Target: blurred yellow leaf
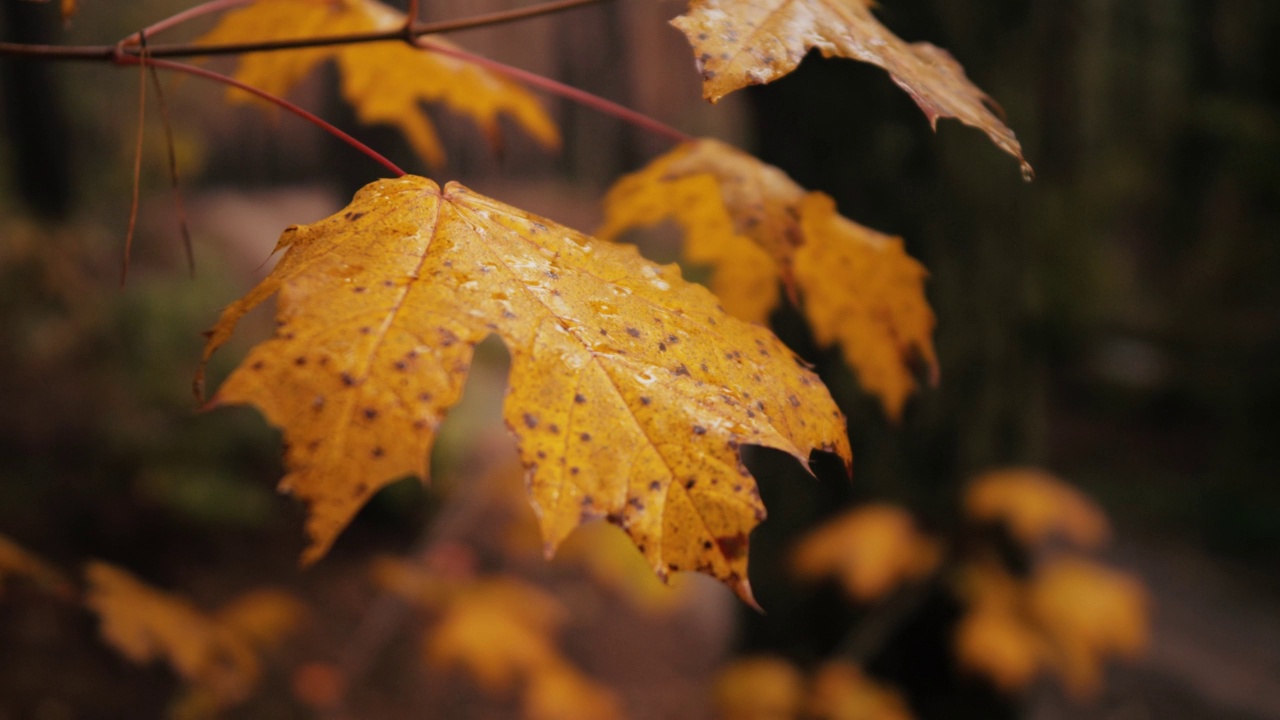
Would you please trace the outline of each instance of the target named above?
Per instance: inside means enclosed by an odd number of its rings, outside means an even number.
[[[525,720],[620,720],[623,716],[617,696],[608,688],[586,676],[575,668],[565,662],[556,662],[536,670],[529,679],[523,700]]]
[[[798,576],[805,578],[836,577],[851,597],[864,602],[875,600],[904,582],[927,574],[935,568],[940,559],[940,550],[935,542],[918,531],[910,514],[898,507],[886,504],[871,504],[847,512],[810,533],[798,545],[793,557],[793,566]]]
[[[307,614],[307,607],[293,595],[279,589],[257,589],[240,595],[214,613],[214,619],[221,625],[242,637],[262,652],[271,652],[278,648],[288,636],[294,633]]]
[[[605,222],[597,235],[610,240],[631,227],[652,225],[670,218],[684,229],[686,260],[712,266],[710,285],[727,311],[747,321],[763,323],[780,299],[777,282],[781,281],[793,299],[798,299],[819,343],[825,346],[838,344],[866,391],[879,397],[889,417],[899,418],[906,399],[916,389],[915,364],[923,365],[932,379],[938,372],[932,338],[934,315],[924,295],[925,268],[905,253],[902,241],[859,225],[839,215],[830,197],[805,191],[783,172],[717,140],[703,139],[683,144],[615,183],[605,200]]]
[[[414,49],[400,40],[377,43],[352,44],[243,55],[234,77],[243,82],[274,95],[284,95],[316,66],[328,59],[335,60],[340,70],[342,95],[352,104],[360,121],[370,124],[387,123],[401,127],[414,149],[429,163],[436,166],[444,160],[444,152],[434,127],[418,104],[422,102],[440,103],[477,123],[495,145],[500,139],[499,117],[506,114],[545,147],[556,148],[561,140],[554,124],[540,104],[520,86],[475,65],[427,51]],[[401,13],[374,0],[259,0],[248,7],[227,13],[213,30],[200,39],[201,44],[220,44],[356,34],[403,27],[405,19]],[[249,102],[252,96],[232,89],[228,97],[235,102]],[[433,44],[449,45],[448,41],[432,36]]]
[[[989,677],[1003,691],[1010,692],[1027,687],[1046,664],[1046,648],[1044,639],[1011,608],[998,603],[983,603],[972,608],[959,622],[955,631],[956,655],[962,666]]]
[[[195,687],[180,704],[183,716],[203,715],[212,707],[226,707],[245,700],[257,684],[263,668],[253,643],[264,639],[276,642],[301,613],[277,594],[250,596],[229,605],[224,620],[204,613],[185,600],[150,587],[123,570],[101,562],[90,562],[86,568],[87,590],[86,605],[100,616],[102,638],[131,661],[142,664],[162,658]]]
[[[1111,656],[1131,658],[1141,655],[1148,643],[1148,595],[1141,583],[1128,575],[1079,558],[1060,558],[1047,563],[1034,577],[1028,589],[1030,611],[1047,638],[1067,689],[1077,697],[1086,698],[1095,696],[1101,688],[1103,662]]]
[[[1026,468],[988,472],[975,480],[966,491],[965,508],[969,516],[978,521],[1006,523],[1015,538],[1030,546],[1038,545],[1055,534],[1060,535],[1078,546],[1091,549],[1098,548],[1107,542],[1110,532],[1106,517],[1099,507],[1077,490],[1055,477],[1041,470]]]
[[[3,596],[4,585],[7,577],[19,577],[28,579],[51,591],[66,595],[71,593],[71,583],[56,569],[38,557],[24,549],[4,536],[0,534],[0,597]]]
[[[425,652],[428,663],[438,668],[461,667],[476,679],[481,687],[493,693],[509,692],[516,683],[543,668],[562,662],[553,637],[568,618],[568,611],[557,599],[536,587],[513,578],[498,577],[479,580],[461,589],[448,602],[439,621],[425,636]]]
[[[898,692],[866,677],[857,666],[845,661],[831,661],[820,667],[813,678],[807,706],[807,717],[813,720],[911,720],[912,716],[906,703]]]
[[[714,697],[718,720],[798,720],[805,696],[805,681],[799,670],[788,661],[766,656],[758,656],[735,660],[720,670],[714,686]]]

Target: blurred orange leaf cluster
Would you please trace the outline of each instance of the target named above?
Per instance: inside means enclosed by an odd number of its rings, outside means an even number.
[[[499,696],[520,690],[525,720],[615,720],[622,717],[619,701],[610,689],[587,676],[569,661],[558,648],[557,636],[568,620],[568,610],[555,597],[536,586],[510,576],[452,577],[429,573],[422,567],[384,558],[374,565],[375,581],[435,615],[435,620],[423,636],[423,658],[428,666],[443,670],[460,667],[484,690]]]
[[[628,229],[674,219],[685,232],[684,254],[688,261],[712,266],[710,285],[728,312],[747,321],[763,323],[779,301],[779,279],[793,299],[798,299],[818,341],[825,346],[839,344],[847,363],[856,370],[862,386],[880,399],[890,417],[898,419],[908,396],[917,388],[913,367],[919,361],[936,378],[937,362],[932,341],[934,315],[924,295],[925,269],[905,252],[901,238],[887,236],[841,217],[829,195],[805,191],[783,172],[721,142],[704,138],[680,146],[618,181],[605,198],[605,222],[597,234],[610,240]]]
[[[975,562],[964,569],[961,591],[970,608],[955,630],[956,653],[963,665],[992,679],[996,685],[1009,692],[1027,685],[1043,671],[1055,671],[1071,695],[1084,700],[1095,696],[1101,691],[1103,666],[1111,657],[1134,658],[1147,647],[1149,596],[1133,577],[1071,554],[1061,554],[1040,563],[1025,580],[1016,578],[993,562]],[[1081,548],[1096,549],[1105,544],[1110,530],[1102,511],[1085,496],[1051,475],[1038,470],[1012,469],[988,473],[976,479],[966,494],[966,511],[977,522],[1004,522],[1013,537],[1034,551],[1051,537],[1060,535]]]
[[[714,689],[714,700],[718,720],[797,720],[802,717],[811,720],[908,720],[912,717],[905,702],[898,692],[866,677],[858,667],[845,661],[831,661],[820,666],[809,679],[790,662],[770,656],[754,656],[739,659],[725,666],[719,674]]]
[[[1018,468],[988,472],[975,479],[966,491],[965,510],[969,517],[980,522],[1002,522],[1016,539],[1029,546],[1037,546],[1057,535],[1082,548],[1098,549],[1107,543],[1110,533],[1109,524],[1102,510],[1082,493],[1046,472],[1030,468]]]
[[[334,59],[340,70],[342,95],[352,104],[361,122],[394,124],[404,131],[412,147],[431,165],[441,165],[446,155],[433,125],[418,105],[422,102],[440,103],[477,123],[495,146],[500,142],[499,117],[506,114],[546,148],[559,147],[559,131],[539,102],[520,86],[471,63],[414,48],[397,39],[389,42],[327,46],[242,56],[235,74],[237,80],[274,95],[284,95],[320,63]],[[404,27],[406,19],[401,13],[375,0],[259,0],[248,7],[228,13],[200,42],[208,45],[313,37],[338,36]],[[250,102],[251,96],[233,89],[227,97],[233,102]],[[450,42],[432,36],[433,44],[449,46]]]
[[[72,592],[70,583],[61,572],[40,558],[31,553],[4,536],[0,534],[0,596],[2,598],[6,580],[10,578],[22,578],[33,582],[49,591],[68,596]]]
[[[902,583],[927,575],[934,570],[940,561],[941,551],[939,544],[918,530],[911,515],[902,508],[887,504],[871,504],[851,510],[813,531],[798,544],[793,557],[793,566],[798,576],[811,579],[834,576],[853,599],[863,602],[875,601]]]
[[[292,596],[277,590],[257,590],[241,596],[214,613],[205,613],[184,599],[150,587],[127,572],[106,563],[92,562],[86,566],[86,605],[100,617],[102,638],[128,659],[140,664],[163,658],[190,684],[187,693],[178,702],[180,716],[204,716],[246,700],[262,676],[262,655],[272,651],[299,626],[306,608]]]

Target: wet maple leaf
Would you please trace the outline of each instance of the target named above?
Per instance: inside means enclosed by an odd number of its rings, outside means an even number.
[[[1004,522],[1016,539],[1030,546],[1037,546],[1053,536],[1060,535],[1080,547],[1095,549],[1105,544],[1110,534],[1109,524],[1101,509],[1079,491],[1057,478],[1041,470],[1013,468],[986,473],[975,480],[965,493],[965,512],[975,520],[982,522]]]
[[[86,567],[87,590],[85,604],[100,616],[102,638],[136,664],[165,658],[178,674],[190,682],[197,691],[195,702],[225,707],[247,699],[262,674],[260,650],[267,649],[293,628],[300,616],[302,605],[280,593],[261,591],[235,601],[220,618],[206,614],[187,601],[149,586],[125,571],[105,563],[93,562]]]
[[[678,267],[649,264],[630,247],[602,242],[449,183],[443,190],[429,179],[410,177],[375,182],[358,193],[347,209],[317,224],[288,228],[277,246],[287,251],[269,277],[224,312],[206,344],[206,361],[249,309],[278,292],[276,335],[257,346],[218,391],[213,403],[253,403],[285,434],[287,474],[280,486],[309,503],[307,562],[321,557],[362,505],[380,488],[407,474],[427,476],[429,451],[445,412],[459,399],[476,344],[492,332],[505,340],[513,361],[503,417],[515,435],[548,554],[582,521],[602,517],[626,529],[657,574],[692,569],[718,577],[750,602],[746,573],[748,532],[765,516],[759,493],[739,454],[743,443],[777,448],[805,462],[813,449],[827,449],[850,460],[843,419],[820,380],[769,331],[726,315],[706,289],[682,280]]]
[[[239,61],[236,79],[274,95],[284,95],[316,66],[331,58],[337,63],[341,76],[341,92],[363,123],[391,123],[404,131],[412,147],[430,164],[437,165],[444,161],[444,152],[433,125],[420,108],[420,102],[440,103],[476,122],[495,145],[500,141],[499,116],[507,115],[544,146],[559,147],[558,130],[538,101],[516,84],[469,63],[411,47],[400,40],[377,43],[353,44],[244,55]],[[199,40],[204,45],[354,34],[403,27],[406,18],[400,13],[374,0],[259,0],[246,8],[227,13],[215,28]],[[254,102],[254,97],[232,88],[227,96],[234,102]],[[448,41],[432,36],[431,43],[449,46]]]
[[[951,117],[985,132],[996,146],[1018,159],[1025,177],[1033,175],[1014,133],[989,109],[990,98],[968,80],[961,66],[947,52],[928,43],[905,43],[874,18],[869,0],[690,0],[689,11],[671,22],[689,38],[703,81],[703,96],[714,103],[728,93],[746,86],[769,83],[793,71],[810,49],[816,48],[826,57],[837,56],[866,62],[885,69],[897,85],[910,94],[935,128],[938,117]]]
[[[936,567],[940,558],[940,550],[935,542],[918,531],[910,514],[898,507],[885,504],[873,504],[850,511],[813,531],[800,542],[794,554],[794,567],[798,575],[807,578],[835,576],[851,597],[864,602],[875,600],[904,582],[927,574]]]
[[[597,235],[611,240],[630,227],[651,225],[670,218],[685,230],[685,258],[714,268],[710,283],[728,311],[745,320],[763,323],[779,301],[778,280],[800,303],[818,341],[824,345],[839,344],[846,361],[856,370],[862,386],[880,399],[888,415],[897,420],[907,399],[917,386],[912,369],[919,359],[936,380],[937,362],[931,336],[935,320],[924,294],[925,268],[905,253],[902,241],[854,223],[839,215],[832,200],[825,194],[805,191],[783,172],[719,141],[703,139],[678,147],[617,182],[605,199],[605,222]]]

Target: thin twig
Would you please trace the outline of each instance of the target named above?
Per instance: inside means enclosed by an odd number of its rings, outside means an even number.
[[[131,250],[135,233],[140,201],[141,170],[144,136],[147,75],[147,63],[145,33],[141,37],[141,46],[142,54],[137,61],[139,66],[139,81],[137,129],[133,175],[132,198],[122,262],[120,283],[122,287],[126,284],[130,265]]]
[[[692,141],[693,137],[675,128],[635,110],[593,94],[532,72],[483,57],[455,47],[443,45],[428,39],[419,38],[415,44],[423,49],[470,63],[512,78],[520,82],[573,101],[598,111],[618,118],[658,135],[666,137],[680,143]]]
[[[240,54],[405,40],[405,31],[403,26],[391,29],[331,36],[206,45],[192,43],[152,45],[147,53],[151,59],[168,59]],[[517,21],[597,3],[605,0],[554,0],[525,8],[491,13],[453,20],[414,24],[410,34],[416,38],[426,35],[460,31]],[[136,46],[123,41],[115,45],[64,46],[0,42],[0,56],[13,56],[49,60],[115,61],[120,54],[136,57],[140,54]],[[173,24],[165,19],[165,28]]]
[[[193,245],[185,211],[178,167],[172,122],[160,79],[154,65],[148,64],[149,73],[155,92],[157,103],[161,113],[167,148],[171,188],[177,214],[180,232],[183,242],[190,277],[194,279],[196,272]]]
[[[225,75],[196,66],[164,60],[148,59],[147,62],[159,68],[197,76],[237,88],[276,105],[323,129],[392,172],[397,178],[408,174],[384,156],[337,127],[312,113],[284,99]],[[140,62],[137,60],[121,60],[125,63]]]

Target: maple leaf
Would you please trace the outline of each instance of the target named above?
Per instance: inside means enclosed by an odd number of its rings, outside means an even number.
[[[358,118],[366,124],[387,123],[401,127],[413,148],[430,164],[437,165],[444,161],[444,151],[433,125],[420,108],[420,102],[437,102],[475,121],[496,146],[500,140],[499,117],[506,114],[546,148],[559,147],[558,130],[538,101],[516,84],[470,63],[411,47],[401,41],[352,44],[245,55],[240,59],[235,78],[272,95],[283,95],[320,63],[333,58],[340,69],[342,94],[355,109]],[[354,34],[404,27],[404,15],[374,0],[259,0],[247,8],[228,13],[199,41],[206,45]],[[232,102],[255,102],[251,96],[232,88],[227,95]],[[432,35],[431,43],[448,46],[450,42]]]
[[[863,602],[875,600],[904,582],[928,574],[937,566],[941,553],[936,543],[918,531],[910,514],[898,507],[885,504],[871,504],[848,512],[820,527],[801,540],[794,553],[794,568],[800,577],[813,578],[831,575],[836,577],[849,595]]]
[[[724,314],[706,288],[682,280],[678,267],[650,264],[631,247],[602,242],[450,183],[443,190],[429,179],[409,177],[372,183],[358,193],[346,210],[313,225],[288,228],[277,246],[287,251],[269,277],[223,312],[205,347],[206,362],[248,310],[278,292],[276,335],[257,346],[222,385],[213,403],[253,403],[285,434],[287,474],[280,486],[309,503],[307,563],[321,557],[369,496],[403,475],[427,476],[429,450],[445,413],[459,398],[476,343],[495,333],[507,343],[512,365],[503,418],[515,435],[548,555],[583,521],[603,517],[627,530],[657,574],[694,569],[717,577],[750,602],[746,573],[748,533],[765,515],[755,482],[739,457],[743,443],[776,448],[805,462],[814,448],[851,458],[842,416],[819,379],[769,331]]]
[[[985,132],[995,145],[1019,160],[1025,178],[1030,179],[1033,172],[1014,133],[989,109],[990,98],[968,80],[961,66],[948,52],[928,43],[905,43],[874,18],[869,0],[690,0],[689,11],[671,21],[690,41],[703,80],[703,96],[713,103],[728,93],[746,86],[769,83],[793,71],[808,51],[817,47],[825,57],[837,56],[866,62],[885,69],[896,84],[913,98],[935,129],[938,117],[952,117]]]
[[[826,194],[805,191],[783,172],[719,141],[703,139],[682,145],[651,162],[648,166],[619,180],[605,198],[605,221],[597,235],[610,240],[629,228],[674,219],[686,231],[685,258],[713,266],[710,284],[730,312],[745,320],[763,323],[779,301],[778,280],[797,298],[820,344],[839,344],[845,359],[857,372],[862,386],[879,397],[889,417],[898,419],[907,398],[916,388],[912,365],[919,357],[936,381],[937,361],[931,338],[935,318],[924,295],[925,268],[904,252],[902,241],[851,222],[837,213],[833,202]]]
[[[85,604],[101,618],[101,634],[106,641],[133,662],[144,663],[164,657],[180,675],[195,686],[197,703],[207,697],[213,705],[225,707],[245,700],[256,685],[262,673],[259,649],[267,649],[292,629],[300,617],[301,604],[275,591],[260,591],[232,603],[221,618],[208,615],[185,600],[152,588],[123,570],[101,562],[88,563],[85,573],[88,585]]]
[[[1012,691],[1028,686],[1047,663],[1047,650],[1044,639],[1016,613],[996,603],[979,603],[958,622],[955,631],[955,648],[957,658],[961,665],[989,677],[1001,690]]]
[[[1100,508],[1082,493],[1055,477],[1041,470],[1016,468],[985,473],[974,481],[965,493],[965,510],[970,517],[981,522],[1004,521],[1015,539],[1034,547],[1054,536],[1060,535],[1080,547],[1095,549],[1105,544],[1110,534],[1109,523]]]

